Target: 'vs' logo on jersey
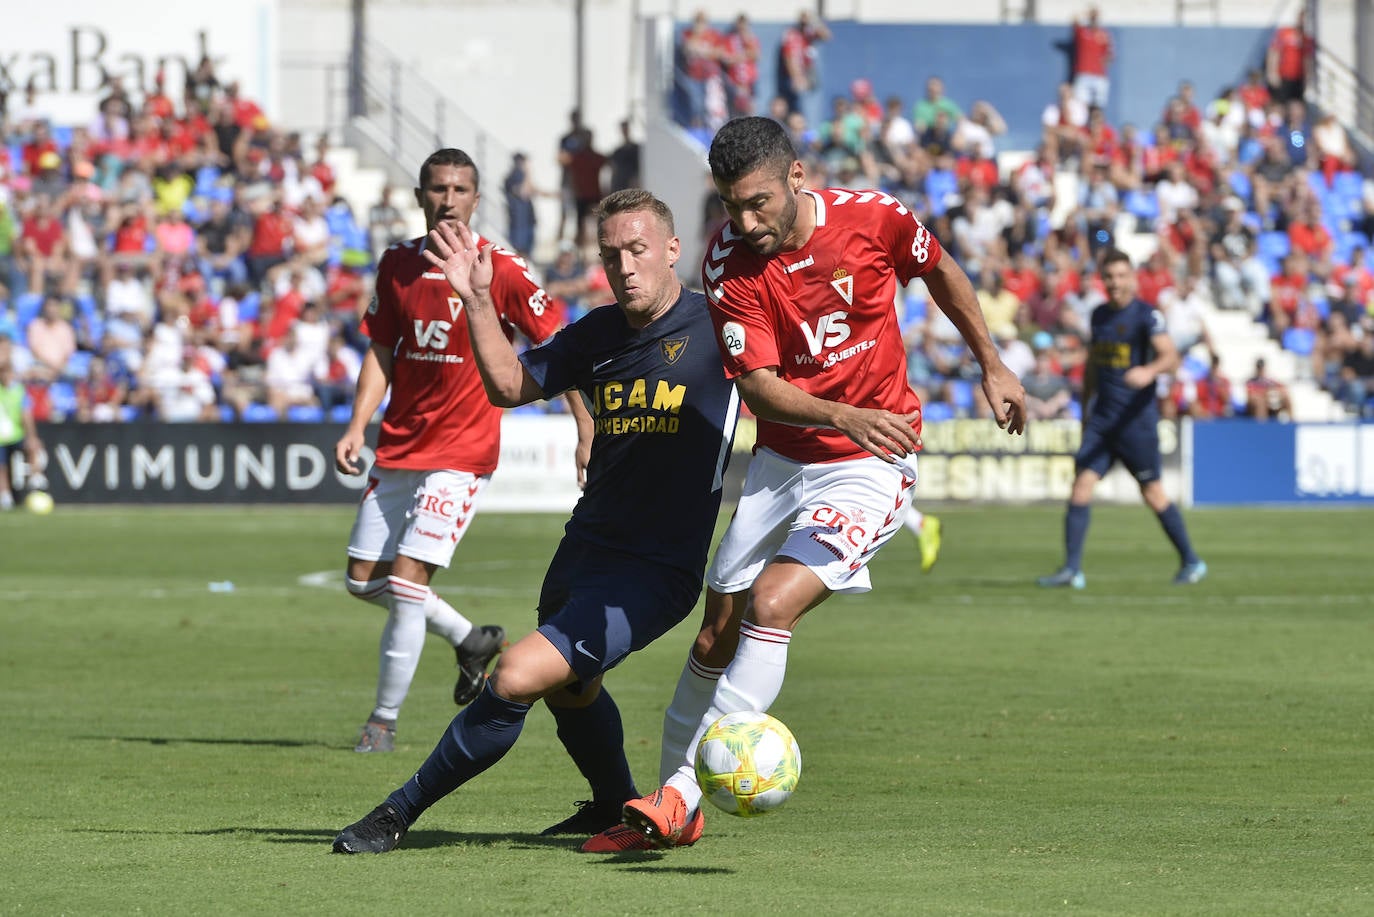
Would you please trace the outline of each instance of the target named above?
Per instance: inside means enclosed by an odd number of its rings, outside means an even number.
[[[806,322],[801,322],[800,327],[806,339],[810,353],[813,357],[818,356],[823,348],[833,348],[838,346],[850,337],[851,330],[846,321],[847,311],[835,311],[818,318],[814,329]]]
[[[449,322],[441,320],[434,320],[426,322],[416,318],[414,325],[415,339],[418,347],[426,349],[444,350],[448,347],[449,339],[448,333],[452,326]]]

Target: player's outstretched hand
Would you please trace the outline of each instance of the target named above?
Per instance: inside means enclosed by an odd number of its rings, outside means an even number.
[[[345,433],[337,443],[335,447],[336,468],[342,473],[352,475],[360,475],[363,469],[359,460],[361,451],[364,444],[364,436],[350,431]]]
[[[476,235],[464,224],[441,223],[429,233],[430,244],[422,253],[429,262],[443,271],[455,293],[463,300],[471,300],[479,292],[485,292],[490,286],[493,274],[491,253],[494,246],[490,243],[478,249]]]
[[[887,462],[894,463],[894,456],[903,456],[911,454],[919,450],[921,444],[914,427],[920,412],[916,411],[905,414],[897,414],[877,409],[853,408],[837,428],[858,445]]]
[[[1027,417],[1025,391],[1019,379],[1000,360],[997,366],[984,373],[982,385],[985,396],[993,411],[998,425],[1012,435],[1024,432]]]

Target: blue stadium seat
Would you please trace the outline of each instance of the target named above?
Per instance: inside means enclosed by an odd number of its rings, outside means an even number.
[[[275,410],[265,404],[249,404],[242,410],[241,421],[248,423],[268,423],[278,421],[278,416]]]
[[[14,303],[16,323],[22,331],[37,316],[41,309],[43,298],[40,293],[28,292],[15,298]]]
[[[1282,345],[1284,349],[1302,356],[1311,355],[1315,346],[1315,333],[1312,329],[1291,327],[1284,332],[1282,339]]]
[[[196,170],[194,195],[201,197],[212,197],[215,190],[216,184],[221,176],[220,168],[213,166],[203,166]]]
[[[229,423],[235,421],[236,415],[234,408],[230,405],[226,404],[219,405],[219,415],[221,422]]]
[[[954,419],[955,415],[953,407],[946,402],[940,401],[925,403],[922,409],[922,418],[924,423],[934,423]]]
[[[1070,418],[1074,420],[1082,420],[1082,406],[1080,401],[1075,398],[1069,402],[1067,412]]]
[[[1244,201],[1248,208],[1251,204],[1253,189],[1251,179],[1246,172],[1239,170],[1233,170],[1227,177],[1228,184],[1233,193]]]
[[[1335,260],[1344,264],[1349,264],[1352,252],[1357,248],[1369,249],[1370,240],[1364,233],[1352,230],[1344,232],[1337,236],[1334,255]]]
[[[960,379],[949,380],[948,387],[949,395],[954,408],[961,416],[972,413],[974,406],[974,387],[972,382]]]
[[[328,413],[328,420],[332,423],[341,423],[345,424],[350,421],[352,414],[352,405],[341,404],[331,407]]]
[[[49,386],[48,394],[55,415],[60,415],[64,418],[75,414],[78,405],[75,388],[70,382],[56,381]]]
[[[50,136],[60,150],[65,151],[70,148],[73,136],[73,129],[71,126],[62,124],[52,124],[50,131]]]
[[[319,423],[323,421],[325,416],[323,409],[317,406],[301,405],[293,405],[287,408],[286,420],[295,423]]]
[[[1363,199],[1363,177],[1359,172],[1353,171],[1337,172],[1333,180],[1331,195],[1358,206]]]
[[[1154,190],[1144,191],[1138,189],[1129,191],[1126,195],[1124,205],[1127,211],[1141,219],[1153,221],[1159,217],[1160,210],[1158,200]]]
[[[1324,174],[1320,171],[1312,170],[1307,173],[1307,177],[1309,186],[1318,199],[1324,201],[1330,192],[1327,186]]]
[[[948,198],[958,193],[958,178],[951,170],[931,169],[926,176],[924,184],[924,189],[929,201],[930,210],[933,216],[941,216],[947,211],[949,204]]]
[[[64,373],[67,377],[79,379],[87,375],[94,356],[91,352],[77,350],[69,359],[64,369]]]
[[[1288,255],[1291,250],[1291,241],[1286,233],[1275,231],[1268,231],[1260,234],[1257,239],[1257,254],[1264,262],[1272,275],[1279,273],[1282,259]]]
[[[261,295],[255,291],[251,291],[240,300],[238,306],[238,317],[240,321],[256,321],[260,314],[261,302]]]
[[[140,410],[137,406],[131,405],[121,405],[119,412],[119,421],[127,423],[138,420],[140,415]]]

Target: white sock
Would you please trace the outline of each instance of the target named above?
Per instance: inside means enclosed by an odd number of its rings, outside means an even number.
[[[424,604],[425,626],[428,632],[441,637],[456,647],[475,629],[473,623],[458,612],[449,604],[430,589]]]
[[[389,584],[386,578],[382,578],[365,581],[346,578],[346,587],[348,592],[359,599],[386,609],[390,610]]]
[[[689,815],[698,808],[702,794],[694,774],[694,756],[696,747],[706,729],[719,718],[727,713],[750,710],[761,712],[767,711],[780,692],[784,680],[790,631],[763,627],[746,621],[741,624],[739,646],[734,658],[720,678],[709,708],[703,717],[677,770],[665,783],[682,793]]]
[[[924,521],[924,514],[913,505],[908,508],[907,512],[903,518],[903,524],[908,531],[919,537]]]
[[[706,666],[690,654],[678,681],[673,698],[664,715],[660,764],[660,785],[666,783],[684,760],[701,721],[707,711],[724,668]]]
[[[391,601],[390,613],[380,641],[379,674],[374,717],[389,720],[396,719],[416,670],[425,639],[424,603],[430,591],[428,587],[393,576],[389,576],[389,590]]]

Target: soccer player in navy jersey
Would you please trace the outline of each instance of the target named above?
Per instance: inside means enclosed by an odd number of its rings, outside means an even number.
[[[914,486],[920,437],[920,400],[907,382],[904,346],[894,306],[897,285],[921,276],[938,306],[950,317],[983,369],[983,391],[1000,426],[1014,434],[1025,428],[1024,389],[996,351],[968,277],[929,230],[898,200],[875,190],[806,189],[806,171],[784,129],[769,118],[743,117],[728,122],[713,139],[708,157],[715,187],[730,220],[712,236],[701,270],[721,359],[758,421],[758,439],[739,503],[710,568],[705,620],[665,717],[663,762],[673,770],[658,791],[624,806],[626,828],[643,843],[670,848],[701,836],[703,817],[691,758],[702,731],[727,712],[766,711],[781,692],[792,633],[804,616],[836,593],[863,593],[872,588],[867,564],[901,527]],[[628,832],[613,827],[582,847],[590,851]]]
[[[1207,575],[1207,565],[1194,553],[1180,509],[1169,498],[1161,481],[1161,459],[1157,429],[1159,419],[1155,381],[1178,367],[1181,359],[1169,336],[1162,313],[1136,297],[1136,275],[1128,255],[1115,249],[1106,252],[1099,267],[1109,300],[1092,312],[1090,356],[1084,378],[1083,438],[1075,460],[1076,472],[1065,518],[1065,563],[1056,573],[1037,579],[1040,586],[1082,589],[1086,584],[1082,561],[1094,488],[1115,462],[1120,460],[1137,481],[1146,504],[1154,511],[1180,558],[1180,567],[1172,582],[1179,585],[1198,583]]]
[[[354,750],[366,753],[393,751],[398,714],[417,669],[428,631],[453,645],[459,670],[452,697],[460,707],[474,699],[506,637],[499,625],[475,625],[436,594],[431,585],[436,570],[448,567],[469,526],[499,457],[501,410],[488,402],[471,358],[464,310],[443,276],[425,259],[426,236],[391,245],[380,259],[374,297],[359,328],[371,341],[362,364],[351,418],[335,449],[336,467],[345,474],[362,474],[360,459],[370,421],[390,391],[377,440],[375,458],[349,540],[346,578],[348,593],[389,611],[380,641],[376,701]],[[491,294],[505,335],[519,331],[534,343],[551,339],[563,320],[526,262],[516,253],[494,249]],[[415,196],[430,231],[440,225],[467,225],[480,199],[478,166],[465,151],[446,147],[431,154],[421,166]],[[591,436],[579,401],[568,406],[579,422],[579,455]]]
[[[681,253],[669,208],[647,191],[631,188],[605,197],[598,217],[598,249],[617,303],[594,310],[541,346],[517,356],[501,330],[490,296],[492,253],[464,224],[441,225],[432,232],[426,257],[444,273],[468,312],[468,331],[488,398],[501,407],[517,406],[576,388],[590,403],[594,429],[586,486],[548,569],[538,603],[539,627],[505,651],[481,693],[450,725],[418,772],[365,817],[342,831],[332,844],[335,853],[386,852],[394,848],[424,810],[499,760],[512,747],[534,702],[544,699],[557,719],[559,734],[600,799],[626,800],[637,795],[624,755],[619,713],[601,684],[602,674],[679,623],[694,607],[700,590],[739,406],[738,394],[722,368],[704,296],[684,290],[672,270]],[[615,767],[607,766],[608,749],[616,749]]]

